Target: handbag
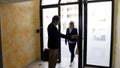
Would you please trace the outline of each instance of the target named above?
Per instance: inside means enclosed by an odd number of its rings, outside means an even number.
[[[76,52],[75,52],[77,56],[79,52],[78,47],[76,48]]]

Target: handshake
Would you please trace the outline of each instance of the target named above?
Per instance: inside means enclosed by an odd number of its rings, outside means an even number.
[[[72,34],[71,39],[78,39],[78,35],[73,35]]]

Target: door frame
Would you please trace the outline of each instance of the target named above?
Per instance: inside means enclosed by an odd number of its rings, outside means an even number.
[[[114,26],[114,0],[93,0],[89,1],[85,0],[84,3],[84,25],[85,23],[84,28],[84,36],[85,34],[84,38],[85,36],[84,47],[84,58],[85,56],[84,61],[84,66],[96,67],[105,68],[112,68],[112,60],[113,56],[112,58],[113,52],[113,38],[114,34],[113,36],[114,32],[113,34],[114,28],[113,30]],[[88,65],[86,62],[87,58],[86,60],[87,56],[86,53],[87,55],[87,4],[89,3],[102,2],[108,2],[106,1],[111,1],[112,3],[112,12],[111,16],[112,14],[111,21],[111,37],[110,48],[111,46],[110,51],[110,60],[109,65],[111,66],[108,67],[96,65]]]
[[[40,40],[41,44],[40,42],[41,46],[41,58],[43,61],[43,47],[44,49],[43,41],[44,43],[43,36],[43,22],[42,24],[43,20],[43,14],[42,16],[43,12],[43,10],[41,10],[40,13],[42,13],[40,16],[41,16],[40,19],[40,23],[41,21],[40,26],[40,38],[41,42]],[[56,6],[54,6],[50,7],[52,6],[45,8],[42,9],[52,8],[56,8]]]
[[[87,3],[91,2],[95,2],[108,1],[112,1],[112,20],[111,35],[111,44],[110,59],[110,67],[112,67],[112,59],[113,45],[112,47],[113,41],[112,42],[113,36],[113,27],[114,29],[113,25],[114,27],[113,21],[114,23],[114,0],[93,0],[89,1],[85,0],[81,1],[83,0],[78,0],[78,2],[70,3],[60,3],[61,0],[59,0],[59,3],[58,4],[46,5],[42,5],[42,0],[39,1],[41,1],[40,4],[40,31],[41,45],[41,59],[43,59],[42,54],[43,56],[43,27],[42,29],[43,23],[42,24],[43,20],[43,14],[42,16],[43,12],[42,14],[42,9],[56,7],[58,7],[58,15],[60,15],[60,6],[63,5],[67,5],[78,4],[79,6],[79,11],[78,9],[79,13],[79,24],[78,22],[79,28],[79,35],[78,44],[79,42],[78,47],[79,51],[78,60],[78,68],[83,68],[85,66],[97,67],[101,67],[103,66],[88,65],[86,64],[86,60],[85,56],[86,58],[86,54],[87,50],[86,52],[87,46],[86,47],[87,39],[86,41],[87,37],[87,8],[84,7],[87,7]],[[84,44],[82,41],[82,37],[84,37]],[[61,60],[61,58],[59,58],[59,63]],[[59,26],[59,32],[60,30],[60,24]],[[83,32],[84,30],[84,34],[82,34]],[[84,45],[85,46],[82,45],[83,43]],[[81,50],[84,49],[84,51]],[[61,52],[60,55],[61,57]],[[83,27],[84,25],[84,29]]]
[[[58,4],[46,5],[42,5],[42,0],[40,0],[40,32],[41,46],[41,58],[43,61],[43,55],[42,57],[43,53],[43,41],[44,43],[43,38],[43,27],[42,29],[43,25],[43,22],[42,24],[43,20],[43,14],[42,10],[46,8],[49,8],[58,7],[58,13],[59,17],[61,12],[60,11],[60,6],[67,5],[72,5],[77,4],[79,9],[78,11],[79,15],[79,19],[78,22],[79,30],[78,28],[79,32],[79,35],[78,44],[79,42],[78,46],[79,44],[78,50],[79,48],[78,62],[78,68],[82,68],[83,66],[82,61],[83,55],[82,57],[83,52],[82,54],[82,47],[84,47],[80,45],[82,45],[82,7],[83,9],[82,4],[82,0],[78,0],[78,2],[66,3],[61,3],[60,4],[61,0],[59,0]],[[59,51],[60,49],[59,57],[60,55],[59,59],[59,62],[61,62],[61,45]],[[60,28],[61,27],[59,23],[58,29],[59,27],[59,31],[61,31]],[[61,44],[60,42],[59,44]],[[60,41],[61,43],[61,40]]]
[[[3,64],[2,51],[2,43],[1,30],[1,17],[0,19],[0,68],[3,68]]]

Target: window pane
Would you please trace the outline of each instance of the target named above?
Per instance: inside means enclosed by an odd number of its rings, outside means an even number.
[[[68,5],[66,6],[61,6],[61,32],[64,34],[66,34],[66,29],[68,28],[70,21],[73,21],[74,23],[75,28],[79,29],[78,28],[78,14],[79,16],[78,11],[78,5]]]
[[[47,28],[50,23],[51,23],[52,19],[52,18],[54,15],[58,15],[58,8],[50,8],[48,9],[43,9],[43,42],[44,40],[43,44],[44,46],[43,51],[45,48],[49,48],[47,47],[48,37]]]
[[[107,66],[109,67],[110,60],[110,56],[111,40],[111,21],[112,17],[111,19],[112,15],[111,16],[112,12],[112,2],[108,1],[110,2],[100,2],[92,3],[88,3],[87,10],[88,10],[87,13],[88,14],[87,19],[88,23],[87,24],[87,64],[94,65],[103,66]]]
[[[74,2],[78,2],[78,0],[61,0],[61,3],[67,3]]]
[[[58,4],[59,0],[42,0],[42,5],[47,5],[54,4]]]

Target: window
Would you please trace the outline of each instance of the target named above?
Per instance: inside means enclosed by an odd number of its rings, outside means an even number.
[[[77,47],[80,49],[79,57],[79,61],[78,68],[82,68],[82,65],[87,66],[96,67],[100,68],[99,67],[103,68],[106,67],[112,67],[112,59],[111,54],[112,56],[113,36],[113,17],[112,19],[114,13],[112,12],[113,10],[113,0],[42,0],[41,7],[41,27],[43,27],[41,31],[42,35],[41,40],[42,40],[41,47],[42,48],[41,51],[43,51],[46,47],[47,49],[47,43],[48,39],[47,32],[47,27],[50,22],[51,24],[52,17],[55,15],[59,15],[60,17],[60,23],[58,26],[58,30],[61,31],[62,34],[66,34],[66,29],[68,28],[70,20],[74,22],[74,26],[78,29],[79,36],[78,45],[81,45]],[[59,55],[58,60],[60,63],[61,59],[62,54],[63,55],[68,55],[64,52],[60,53],[62,51],[67,49],[62,48],[64,49],[62,50],[61,46],[62,47],[66,47],[62,45],[66,44],[64,39],[59,40],[64,43],[58,43],[61,45],[59,49]],[[84,54],[84,60],[83,57],[83,52]],[[83,63],[84,61],[84,65]],[[75,68],[77,68],[76,66]],[[84,2],[85,1],[87,2]]]
[[[111,24],[112,20],[111,21],[112,13],[112,2],[110,1],[108,2],[102,2],[88,3],[87,10],[88,10],[87,13],[88,14],[87,17],[88,24],[87,25],[87,64],[94,65],[106,66],[109,67],[110,60],[110,56],[111,40],[111,28],[112,28],[111,26],[112,22]]]
[[[74,4],[76,5],[69,5],[61,6],[61,32],[65,34],[66,34],[66,29],[68,28],[70,21],[73,21],[75,26],[75,28],[79,29],[78,28],[78,17],[79,19],[78,13],[79,9],[78,11],[78,5]]]
[[[61,0],[61,3],[67,3],[74,2],[78,2],[78,0]]]
[[[42,5],[49,5],[54,4],[58,4],[59,0],[42,0]]]

